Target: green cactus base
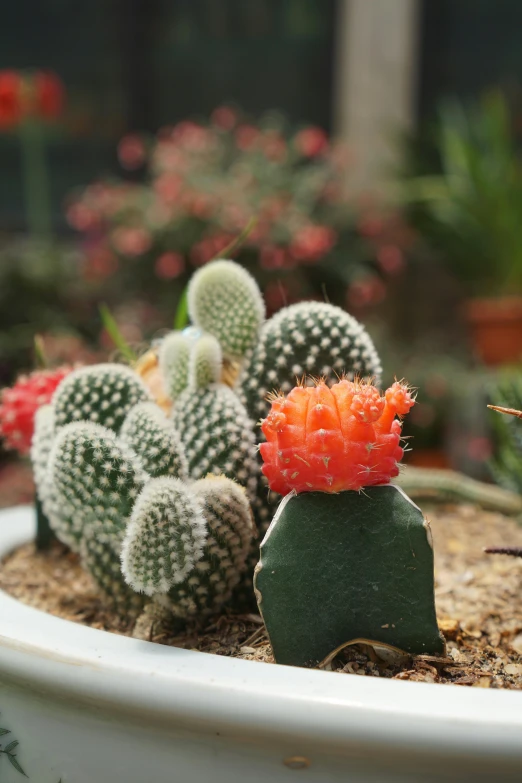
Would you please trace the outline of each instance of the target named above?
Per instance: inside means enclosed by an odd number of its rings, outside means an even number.
[[[413,654],[444,654],[446,645],[437,625],[434,598],[433,554],[430,531],[421,511],[399,488],[389,485],[364,489],[363,493],[348,491],[337,494],[315,492],[288,496],[283,500],[261,545],[261,558],[256,569],[254,582],[259,608],[265,622],[276,662],[289,665],[316,666],[340,645],[359,637],[391,645]]]

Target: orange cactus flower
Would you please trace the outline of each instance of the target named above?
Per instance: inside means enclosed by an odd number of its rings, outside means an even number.
[[[259,447],[264,464],[262,470],[272,490],[284,495],[293,490],[297,492],[320,491],[332,493],[388,483],[399,472],[398,465],[404,454],[400,444],[402,422],[397,418],[407,414],[415,401],[408,386],[401,382],[396,382],[381,396],[379,390],[368,382],[341,380],[330,388],[322,381],[313,387],[297,386],[286,396],[278,396],[273,400],[271,410],[262,423],[262,429],[267,441]]]

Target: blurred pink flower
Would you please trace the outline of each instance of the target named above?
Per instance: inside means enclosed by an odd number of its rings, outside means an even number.
[[[180,194],[182,187],[182,180],[179,175],[171,173],[166,173],[159,176],[155,181],[153,185],[155,191],[160,198],[167,204],[171,204],[177,200]]]
[[[405,265],[404,260],[404,255],[401,249],[395,245],[384,245],[377,250],[377,261],[383,272],[389,275],[396,275],[403,270]]]
[[[82,232],[88,231],[94,229],[99,223],[99,219],[92,209],[91,209],[81,202],[74,202],[67,207],[66,212],[66,217],[70,226],[76,230]]]
[[[85,259],[84,272],[84,277],[89,280],[102,279],[112,276],[118,270],[118,259],[108,248],[100,247],[93,252]]]
[[[120,140],[117,151],[119,160],[122,167],[128,170],[133,170],[138,168],[144,164],[146,159],[146,148],[142,138],[135,134],[129,134]]]
[[[290,252],[295,259],[304,263],[313,263],[317,261],[331,250],[337,240],[337,236],[334,230],[327,226],[315,225],[310,224],[298,230],[294,236],[290,245]]]
[[[260,263],[261,267],[267,270],[271,270],[283,268],[285,265],[287,253],[284,248],[271,245],[266,245],[260,249]]]
[[[253,147],[257,145],[261,135],[260,131],[253,125],[244,124],[238,127],[235,133],[235,138],[237,146],[241,151],[245,152],[252,149]]]
[[[306,157],[316,157],[328,149],[329,144],[327,134],[320,127],[310,126],[298,132],[294,139],[294,143],[299,152]]]
[[[142,255],[150,249],[152,242],[150,233],[143,228],[139,227],[134,227],[120,226],[115,229],[112,235],[112,243],[115,249],[123,255],[132,257]]]
[[[224,130],[230,130],[235,126],[237,119],[237,113],[230,107],[225,105],[216,108],[211,115],[211,120],[214,125]]]
[[[483,462],[489,459],[492,455],[492,443],[485,437],[475,437],[469,441],[467,449],[468,456],[475,461]]]
[[[364,278],[357,280],[350,285],[347,294],[348,306],[355,308],[360,308],[377,304],[385,298],[386,294],[386,289],[382,280],[374,276],[369,276]]]
[[[180,253],[170,251],[161,255],[155,262],[155,272],[157,277],[161,279],[172,279],[177,277],[182,274],[185,268],[185,261],[183,257]]]

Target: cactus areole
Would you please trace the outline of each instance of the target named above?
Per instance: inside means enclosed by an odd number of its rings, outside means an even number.
[[[441,654],[446,647],[437,625],[434,600],[433,553],[429,526],[420,509],[397,487],[388,483],[396,476],[403,451],[400,445],[401,419],[415,403],[408,386],[397,381],[383,395],[369,382],[342,380],[329,389],[324,382],[294,388],[286,397],[279,395],[273,398],[271,411],[261,425],[268,442],[261,445],[263,471],[274,491],[285,494],[261,546],[261,556],[255,575],[256,596],[278,664],[316,666],[337,648],[358,639],[394,646],[410,654]]]

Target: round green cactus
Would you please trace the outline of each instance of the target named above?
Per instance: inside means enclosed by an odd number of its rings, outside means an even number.
[[[382,371],[380,360],[372,341],[364,328],[357,320],[341,309],[330,304],[317,302],[302,302],[283,309],[264,324],[259,340],[243,368],[239,383],[239,395],[253,420],[265,417],[270,407],[267,396],[272,391],[289,391],[302,377],[323,377],[329,385],[335,383],[342,374],[351,380],[356,376],[373,378],[376,385],[380,383]]]
[[[146,386],[132,369],[123,365],[111,364],[100,364],[80,368],[71,373],[61,382],[53,396],[52,402],[55,412],[56,427],[60,427],[76,421],[88,421],[96,423],[118,432],[130,409],[140,402],[152,401],[152,397]]]

